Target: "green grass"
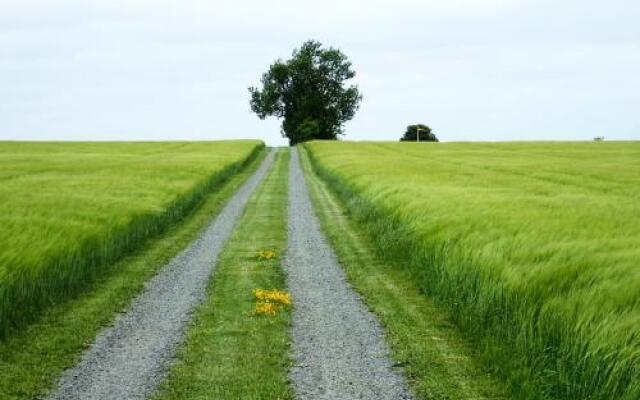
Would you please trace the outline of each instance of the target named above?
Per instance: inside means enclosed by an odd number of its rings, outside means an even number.
[[[386,261],[400,266],[422,290],[448,308],[459,329],[475,344],[487,364],[505,377],[516,397],[524,399],[614,399],[634,400],[640,398],[640,223],[640,143],[441,143],[437,144],[312,142],[306,145],[317,171],[338,193],[356,219],[365,226]]]
[[[395,361],[403,367],[411,387],[418,398],[438,400],[449,399],[505,399],[510,397],[504,386],[477,363],[477,356],[469,344],[462,339],[444,311],[436,304],[421,294],[417,286],[406,271],[385,263],[377,253],[367,232],[349,218],[341,201],[317,175],[311,166],[307,154],[302,151],[302,162],[315,210],[320,219],[324,231],[328,236],[351,283],[362,296],[368,307],[379,316],[385,328],[387,340],[391,346]]]
[[[146,281],[150,278],[175,255],[190,243],[218,212],[239,186],[255,169],[264,156],[262,151],[255,160],[237,174],[230,177],[216,190],[206,195],[198,207],[178,224],[170,226],[163,234],[150,239],[140,248],[111,266],[109,273],[100,275],[79,295],[70,300],[53,305],[47,308],[38,319],[0,342],[0,398],[10,400],[37,398],[51,388],[62,371],[75,364],[79,355],[93,340],[98,331],[113,320],[116,314],[126,308],[132,298],[139,293]]]
[[[0,254],[0,336],[29,320],[52,304],[70,298],[80,292],[115,261],[180,220],[197,206],[205,195],[245,165],[264,145],[257,141],[229,141],[190,143],[46,143],[0,142]]]
[[[267,177],[252,196],[237,227],[222,253],[213,278],[209,285],[207,299],[196,311],[194,324],[188,329],[186,343],[179,352],[177,362],[172,368],[169,378],[162,386],[157,399],[167,400],[172,399],[292,399],[292,392],[288,385],[290,310],[283,310],[275,316],[251,315],[256,304],[252,292],[255,288],[269,289],[284,289],[285,279],[280,265],[286,246],[287,175],[289,156],[289,151],[280,151]],[[260,250],[274,250],[279,257],[266,261],[259,261],[256,256]]]

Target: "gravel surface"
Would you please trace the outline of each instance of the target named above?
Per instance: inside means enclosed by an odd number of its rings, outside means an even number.
[[[289,242],[286,258],[288,281],[294,304],[293,321],[293,349],[294,365],[289,373],[298,399],[386,399],[410,399],[405,380],[401,371],[393,366],[384,338],[384,332],[376,317],[366,308],[361,299],[350,287],[334,254],[321,231],[318,219],[314,213],[298,157],[297,149],[293,147],[289,175],[289,216],[288,237]]]
[[[143,399],[149,396],[166,375],[166,368],[177,346],[183,339],[184,330],[191,319],[192,309],[204,299],[207,284],[216,264],[218,255],[231,233],[251,194],[265,175],[273,160],[273,149],[256,172],[239,188],[219,214],[192,245],[178,255],[147,283],[143,292],[133,301],[128,310],[117,318],[113,326],[103,330],[77,366],[64,373],[57,389],[49,399],[97,399],[106,400]]]

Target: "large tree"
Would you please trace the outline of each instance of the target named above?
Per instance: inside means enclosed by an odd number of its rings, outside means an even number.
[[[431,128],[426,125],[422,124],[416,124],[407,126],[406,131],[399,141],[427,141],[438,142],[436,135],[432,132]]]
[[[294,50],[292,58],[286,61],[276,60],[262,77],[261,88],[249,87],[251,109],[262,119],[272,115],[284,119],[282,125],[282,134],[289,139],[290,145],[313,139],[337,139],[338,135],[343,134],[342,127],[344,123],[352,118],[357,110],[362,97],[355,85],[346,87],[344,82],[356,76],[351,64],[340,50],[333,48],[323,48],[321,43],[312,40],[304,43],[300,49]]]

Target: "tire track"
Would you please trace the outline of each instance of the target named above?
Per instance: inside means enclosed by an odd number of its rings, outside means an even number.
[[[256,172],[242,185],[212,222],[191,245],[172,260],[154,277],[147,283],[142,293],[133,301],[128,310],[117,318],[113,326],[103,330],[81,360],[78,365],[63,374],[57,389],[49,398],[53,400],[67,399],[100,400],[143,399],[148,397],[166,375],[166,368],[178,344],[182,341],[185,328],[191,319],[191,310],[204,299],[207,282],[214,271],[219,253],[227,240],[252,193],[265,176],[274,159],[274,150],[271,150]]]
[[[286,258],[288,282],[294,301],[293,326],[293,347],[294,365],[289,373],[298,399],[410,399],[405,380],[400,370],[393,367],[388,348],[384,341],[384,332],[377,319],[366,307],[360,298],[350,287],[334,253],[326,241],[312,207],[296,148],[292,148],[289,175],[289,217],[288,234],[289,242]]]

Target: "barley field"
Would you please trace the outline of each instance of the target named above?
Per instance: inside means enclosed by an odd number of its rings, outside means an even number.
[[[146,239],[157,234],[181,219],[197,206],[205,194],[221,185],[227,178],[238,171],[265,146],[260,141],[221,141],[217,142],[123,143],[72,143],[0,142],[0,326],[0,335],[31,318],[48,305],[69,298],[88,285],[114,261],[141,245]]]
[[[315,141],[303,145],[317,172],[341,195],[351,214],[370,231],[384,257],[408,270],[425,293],[436,298],[449,309],[457,325],[481,352],[487,366],[505,378],[519,399],[610,399],[633,400],[640,398],[640,142],[564,143],[360,143]]]

